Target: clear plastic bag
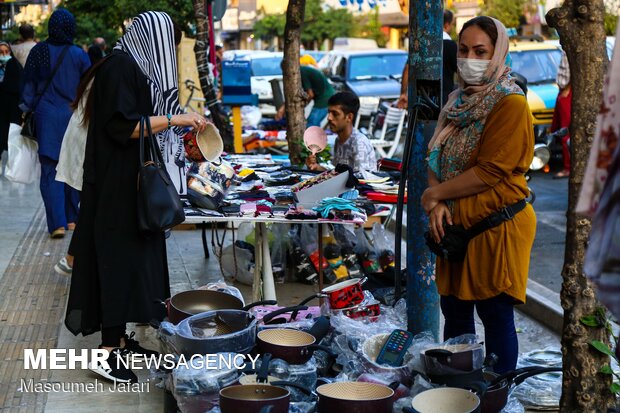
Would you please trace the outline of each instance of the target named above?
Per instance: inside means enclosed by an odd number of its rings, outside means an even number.
[[[197,290],[208,290],[212,291],[223,292],[234,296],[240,300],[243,306],[245,306],[245,302],[241,293],[240,290],[233,286],[229,285],[222,281],[217,282],[209,283],[204,286],[198,287]]]
[[[469,371],[477,370],[483,367],[485,356],[484,346],[479,343],[476,334],[466,334],[448,340],[439,345],[435,344],[428,347],[422,352],[421,356],[424,366],[424,371],[430,375],[445,375],[462,374]],[[472,358],[470,360],[464,361],[465,354],[461,360],[465,364],[471,364],[471,369],[460,370],[446,365],[441,359],[425,355],[424,352],[432,349],[446,350],[453,353],[470,352],[467,356]]]
[[[289,234],[289,224],[274,224],[270,226],[270,232],[273,236],[273,241],[271,244],[270,254],[274,277],[277,282],[283,283],[285,279],[286,269],[286,258],[288,246],[290,242],[288,234]]]
[[[562,372],[551,372],[542,374],[528,378],[522,383],[514,388],[512,395],[518,399],[525,408],[549,408],[558,407],[562,390]],[[525,354],[519,358],[518,367],[536,366],[547,367],[561,367],[562,363],[562,354],[559,348],[555,347],[548,347],[541,350],[535,350]]]
[[[238,371],[235,367],[229,368],[223,366],[219,369],[207,369],[200,366],[206,366],[207,362],[204,356],[196,356],[193,361],[186,366],[180,365],[169,374],[166,383],[166,387],[175,397],[179,410],[184,413],[204,412],[211,409],[219,404],[219,390],[235,383],[238,379]],[[231,357],[235,355],[234,353],[223,353],[222,356],[227,357]]]

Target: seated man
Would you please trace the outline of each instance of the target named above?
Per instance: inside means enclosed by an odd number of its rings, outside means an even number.
[[[353,128],[353,124],[360,106],[359,98],[353,92],[339,92],[330,97],[328,101],[328,125],[331,131],[338,135],[335,145],[332,161],[334,165],[341,164],[345,164],[351,167],[355,173],[362,170],[371,171],[377,171],[377,162],[374,148],[368,138],[357,130]],[[312,170],[321,171],[326,170],[317,163],[316,156],[312,155],[306,159],[306,165]]]

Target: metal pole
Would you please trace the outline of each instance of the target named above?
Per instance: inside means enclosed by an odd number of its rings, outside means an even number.
[[[438,109],[441,105],[442,43],[443,9],[441,0],[428,0],[424,1],[411,1],[409,9],[409,55],[408,86],[409,122],[417,118],[411,149],[408,165],[403,165],[407,170],[408,179],[407,228],[407,298],[408,330],[414,333],[429,331],[439,340],[439,298],[434,278],[435,268],[435,259],[425,244],[423,233],[428,229],[428,220],[420,202],[422,194],[427,186],[426,158],[428,141],[434,129],[438,115]],[[431,111],[420,109],[420,104],[424,104]]]

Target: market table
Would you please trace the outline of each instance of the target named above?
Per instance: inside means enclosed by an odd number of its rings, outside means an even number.
[[[340,225],[351,224],[362,224],[364,223],[353,221],[332,220],[320,219],[289,219],[279,216],[215,216],[207,215],[199,216],[186,214],[185,224],[203,225],[203,248],[207,249],[204,224],[213,223],[232,223],[233,225],[244,223],[255,223],[255,263],[252,298],[253,302],[261,299],[268,300],[276,300],[276,294],[266,227],[266,223],[281,224],[318,224],[318,239],[319,263],[322,263],[323,253],[323,224],[336,224]],[[323,270],[322,265],[318,264],[319,286],[319,290],[323,290]],[[195,210],[202,211],[201,209],[193,208]],[[203,211],[208,215],[209,211]],[[262,282],[262,292],[261,289],[261,280]]]

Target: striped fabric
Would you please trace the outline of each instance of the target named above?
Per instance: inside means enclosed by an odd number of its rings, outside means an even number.
[[[114,49],[121,50],[131,55],[148,79],[151,90],[154,115],[178,114],[182,113],[179,101],[176,50],[174,38],[174,28],[171,18],[165,13],[152,11],[143,13],[134,18],[127,31],[118,41]],[[169,172],[176,183],[175,175],[180,175],[180,182],[184,181],[185,177],[184,162],[185,154],[181,128],[174,128],[170,130],[165,130],[157,134],[158,142]],[[176,187],[180,193],[185,193],[181,184]]]

